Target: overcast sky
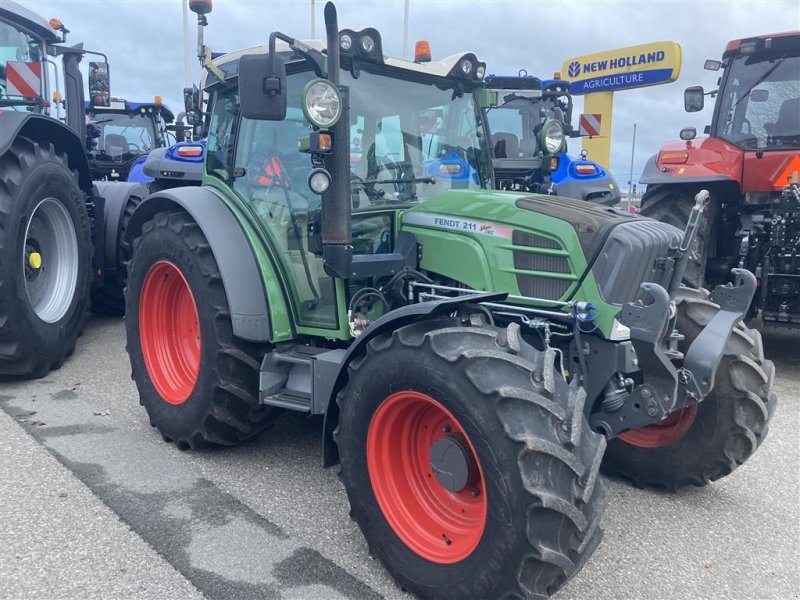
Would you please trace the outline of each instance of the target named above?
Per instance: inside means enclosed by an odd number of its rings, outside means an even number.
[[[429,39],[435,60],[456,52],[471,51],[488,64],[489,73],[516,74],[521,68],[544,79],[560,68],[565,58],[654,41],[671,40],[681,44],[684,59],[680,77],[675,83],[615,93],[613,122],[611,167],[623,189],[628,189],[633,123],[638,123],[633,179],[637,181],[647,159],[664,141],[676,139],[683,126],[696,126],[699,133],[711,118],[710,105],[701,113],[690,114],[683,112],[682,91],[686,86],[699,84],[713,89],[718,74],[702,70],[705,58],[719,59],[726,43],[732,39],[800,28],[800,3],[796,0],[657,1],[471,1],[410,1],[409,34],[411,48],[415,39]],[[26,0],[22,3],[45,18],[59,17],[71,31],[68,42],[84,41],[86,48],[105,52],[110,60],[112,94],[134,100],[146,100],[159,93],[176,113],[181,109],[184,80],[181,0]],[[310,0],[215,0],[206,33],[206,42],[215,51],[231,51],[265,42],[272,29],[303,39],[311,35]],[[403,1],[338,1],[339,26],[358,30],[372,25],[382,33],[384,54],[402,57]],[[317,35],[323,34],[323,0],[316,0]],[[195,55],[195,16],[190,14],[190,48]],[[194,81],[199,81],[199,63],[193,58],[191,65]],[[576,114],[581,111],[582,101],[578,98]]]

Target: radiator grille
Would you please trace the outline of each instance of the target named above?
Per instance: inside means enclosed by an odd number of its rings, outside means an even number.
[[[520,292],[523,296],[553,300],[561,298],[573,282],[569,280],[551,278],[538,275],[517,273],[516,279]],[[515,250],[513,254],[514,268],[520,270],[545,272],[561,274],[568,274],[572,272],[570,264],[566,257]],[[512,235],[512,243],[516,246],[521,246],[561,251],[562,247],[559,242],[539,235],[515,230]]]

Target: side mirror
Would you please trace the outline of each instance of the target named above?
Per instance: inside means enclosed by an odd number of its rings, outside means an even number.
[[[766,102],[769,98],[769,90],[765,89],[755,89],[750,92],[749,99],[750,102],[761,103]]]
[[[102,62],[90,62],[89,67],[88,82],[90,102],[91,106],[106,107],[110,107],[110,92],[109,69],[108,63]]]
[[[704,90],[702,86],[692,86],[685,89],[684,94],[684,104],[686,112],[700,112],[704,107]]]
[[[194,126],[202,124],[202,117],[201,94],[198,88],[194,85],[190,88],[184,88],[183,92],[185,116],[187,124]]]
[[[279,121],[285,119],[287,108],[286,72],[285,59],[279,55],[259,54],[250,54],[241,56],[239,67],[238,87],[239,91],[241,116],[250,119]]]

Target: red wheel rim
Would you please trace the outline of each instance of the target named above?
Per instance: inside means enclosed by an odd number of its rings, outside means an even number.
[[[445,564],[455,563],[469,556],[479,543],[485,527],[487,512],[486,490],[482,471],[474,448],[465,431],[450,412],[430,396],[414,391],[396,392],[384,400],[371,419],[367,440],[367,464],[373,491],[384,516],[398,537],[416,554],[433,562]],[[442,438],[456,435],[466,441],[476,473],[474,480],[462,490],[453,492],[442,486],[433,474],[430,456],[432,446]]]
[[[684,436],[695,420],[698,408],[696,403],[670,414],[661,422],[635,429],[619,434],[619,439],[631,445],[643,448],[658,448],[670,445]]]
[[[201,341],[198,312],[189,284],[180,269],[169,261],[161,260],[152,265],[145,278],[140,298],[139,321],[141,346],[146,367],[151,380],[161,397],[169,404],[180,405],[186,401],[195,387],[200,367]]]

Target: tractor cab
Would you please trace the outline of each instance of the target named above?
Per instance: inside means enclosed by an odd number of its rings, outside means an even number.
[[[100,103],[86,102],[87,136],[87,145],[94,179],[101,179],[125,181],[134,163],[155,148],[167,147],[175,141],[174,137],[168,129],[169,124],[174,121],[174,115],[161,101],[160,97],[156,96],[153,102],[132,102],[121,98],[111,97],[105,106]]]
[[[284,118],[268,119],[249,111],[245,90],[249,84],[248,63],[269,56],[267,47],[253,48],[224,56],[212,62],[225,79],[210,73],[203,84],[210,97],[204,184],[231,189],[271,243],[291,277],[299,322],[306,327],[336,328],[349,337],[351,328],[339,318],[342,293],[332,275],[357,275],[353,290],[367,277],[384,269],[387,273],[400,271],[415,255],[412,245],[403,246],[399,213],[452,190],[483,190],[491,188],[491,161],[479,104],[473,92],[481,84],[476,72],[484,66],[469,52],[424,65],[383,56],[377,31],[342,32],[340,82],[348,91],[349,116],[342,117],[344,100],[316,71],[314,62],[295,52],[286,42],[277,43],[274,55],[287,71],[282,83],[286,106]],[[339,202],[348,231],[325,230],[334,220],[323,213]],[[313,53],[326,47],[321,41],[297,41]],[[347,245],[327,244],[329,238],[344,239],[349,236]],[[333,165],[337,150],[342,150],[341,163]],[[337,199],[325,200],[338,186]],[[349,256],[332,256],[339,249]]]
[[[620,193],[613,176],[600,165],[587,159],[583,154],[577,159],[567,153],[566,137],[578,137],[579,132],[572,127],[573,105],[569,82],[558,78],[544,80],[528,75],[523,69],[518,76],[487,75],[485,81],[489,94],[485,111],[491,134],[491,149],[497,189],[514,189],[576,198],[608,205],[617,204],[620,199]]]
[[[58,42],[59,38],[47,22],[25,8],[15,5],[6,9],[0,8],[0,107],[4,110],[43,113],[48,104],[48,81],[47,44]]]

